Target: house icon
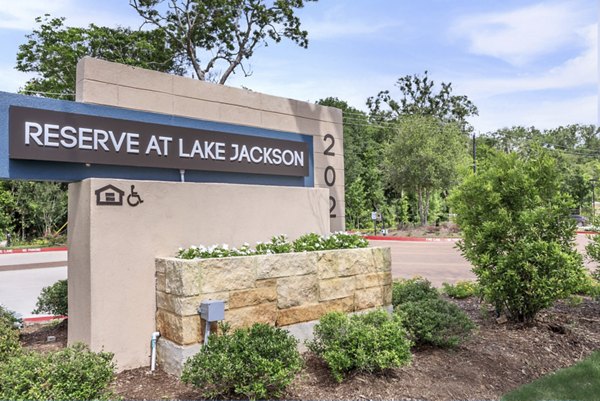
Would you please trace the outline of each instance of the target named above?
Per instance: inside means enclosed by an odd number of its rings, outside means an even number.
[[[95,190],[96,200],[96,205],[101,206],[123,206],[123,201],[124,191],[112,185],[110,184]]]

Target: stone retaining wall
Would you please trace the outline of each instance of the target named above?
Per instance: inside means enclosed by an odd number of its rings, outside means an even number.
[[[354,312],[391,305],[391,257],[389,248],[364,248],[356,249],[209,259],[184,260],[173,258],[156,258],[156,272],[157,330],[162,334],[159,343],[159,364],[170,373],[180,373],[184,359],[198,350],[203,340],[204,327],[197,312],[198,307],[203,300],[218,299],[225,301],[225,320],[234,328],[251,326],[255,321],[287,328],[296,335],[307,322],[314,322],[327,312],[335,311]]]

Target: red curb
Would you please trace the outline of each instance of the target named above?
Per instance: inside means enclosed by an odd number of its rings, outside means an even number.
[[[592,231],[577,231],[576,234],[581,235],[595,235],[600,233],[593,231]]]
[[[12,249],[0,249],[0,255],[5,254],[9,254],[32,253],[50,252],[59,251],[67,251],[67,247],[49,247],[45,248],[34,248]]]
[[[406,237],[384,236],[364,236],[365,239],[369,240],[380,241],[378,240],[385,241],[399,241],[420,242],[455,242],[460,240],[460,238],[433,238],[411,237]]]
[[[38,323],[59,319],[67,319],[67,317],[65,316],[41,316],[37,317],[33,317],[25,318],[22,320],[26,323]]]

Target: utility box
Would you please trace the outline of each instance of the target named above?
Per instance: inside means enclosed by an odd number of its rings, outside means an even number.
[[[207,300],[201,302],[200,306],[198,311],[202,319],[208,322],[214,322],[224,320],[224,312],[225,304],[223,300]]]

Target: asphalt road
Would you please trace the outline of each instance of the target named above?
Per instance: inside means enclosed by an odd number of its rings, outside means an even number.
[[[67,251],[62,251],[49,252],[6,254],[0,254],[0,304],[24,317],[31,317],[37,298],[43,287],[48,286],[59,280],[67,278]]]
[[[10,254],[0,255],[0,304],[21,314],[25,317],[30,317],[37,298],[42,288],[67,277],[67,269],[66,264],[67,255],[65,251],[24,254]],[[441,286],[442,282],[454,283],[460,280],[474,279],[470,264],[460,255],[455,242],[442,241],[436,242],[382,241],[371,241],[372,246],[390,246],[392,255],[392,274],[394,278],[410,278],[416,276],[422,276],[429,280],[436,286]],[[585,235],[577,235],[577,247],[582,253],[588,240]],[[48,266],[43,268],[39,266]]]
[[[411,278],[417,276],[425,277],[436,286],[441,286],[443,282],[453,283],[457,281],[474,279],[470,263],[463,258],[457,248],[455,241],[424,242],[398,241],[379,241],[370,241],[373,246],[390,246],[392,256],[392,274],[394,278]],[[584,255],[585,244],[589,241],[585,235],[577,235],[576,241],[577,249]],[[593,264],[586,262],[587,267],[591,268]]]

